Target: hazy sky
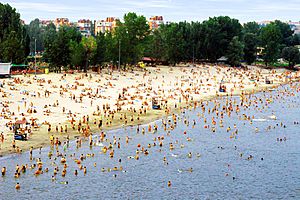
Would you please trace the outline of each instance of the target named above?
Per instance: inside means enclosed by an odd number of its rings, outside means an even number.
[[[160,15],[164,16],[165,21],[202,21],[213,16],[227,15],[231,17],[239,19],[241,22],[271,20],[277,19],[285,21],[291,20],[294,21],[300,21],[300,0],[108,0],[48,0],[1,0],[1,3],[8,3],[15,8],[21,14],[21,18],[27,23],[36,18],[43,19],[54,19],[57,17],[66,17],[73,21],[84,18],[95,19],[103,19],[109,16],[113,16],[122,18],[125,13],[130,12],[135,12],[148,18],[153,15]]]

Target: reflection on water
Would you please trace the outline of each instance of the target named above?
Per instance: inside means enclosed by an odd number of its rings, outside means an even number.
[[[298,107],[300,102],[299,93],[294,96],[283,96],[281,92],[288,87],[287,86],[271,93],[262,93],[254,95],[249,99],[256,100],[257,104],[253,103],[246,108],[242,107],[239,115],[233,112],[230,118],[224,114],[224,128],[220,128],[218,124],[220,118],[216,118],[215,113],[208,114],[208,108],[203,117],[201,107],[194,110],[188,110],[180,116],[177,127],[167,135],[167,131],[163,130],[161,120],[157,121],[158,129],[157,133],[136,134],[136,127],[111,131],[106,135],[112,143],[114,135],[120,139],[121,149],[115,148],[115,157],[110,159],[108,154],[100,154],[102,147],[94,146],[91,150],[86,141],[80,149],[75,149],[75,142],[71,143],[70,148],[66,151],[68,168],[66,177],[60,177],[63,166],[58,160],[48,160],[49,148],[32,152],[35,158],[41,158],[43,162],[43,169],[49,167],[49,172],[36,177],[33,174],[35,170],[29,170],[18,179],[13,178],[15,166],[25,164],[31,165],[36,162],[29,160],[29,153],[8,156],[0,159],[0,167],[5,166],[9,169],[5,177],[0,177],[0,199],[40,199],[44,198],[55,199],[175,199],[300,199],[300,157],[299,146],[300,136],[299,131],[300,125],[293,123],[299,121],[300,111]],[[95,157],[88,157],[82,163],[87,169],[86,176],[78,168],[77,164],[68,156],[74,153],[78,159],[81,154],[89,154],[94,153]],[[130,156],[135,156],[138,143],[148,149],[149,155],[140,154],[139,160],[130,159]],[[204,116],[210,124],[213,115],[217,122],[215,134],[209,129],[205,129]],[[164,146],[147,147],[149,143],[154,144],[153,138],[164,135]],[[56,181],[51,181],[54,169],[53,162],[57,163],[60,169]],[[102,172],[101,168],[111,168],[123,165],[123,171]],[[240,119],[243,114],[256,117],[252,124],[245,120]],[[238,130],[236,138],[229,138],[235,129],[234,123]],[[14,187],[16,182],[21,183],[21,188],[18,192]],[[226,98],[218,100],[221,108],[225,103]],[[175,148],[173,152],[169,150],[169,143],[173,143]],[[124,140],[127,135],[131,138],[128,145]],[[215,104],[210,101],[207,107],[213,108]],[[233,97],[232,101],[240,102],[239,97]],[[79,172],[77,177],[73,174],[76,168]],[[189,126],[183,122],[185,118],[189,121]],[[269,119],[274,114],[278,120]],[[170,179],[172,187],[166,186]],[[189,152],[193,153],[192,158],[188,157]],[[197,123],[193,129],[193,119]],[[227,132],[226,128],[230,126],[231,130]],[[191,138],[191,141],[187,141],[187,137]],[[162,160],[166,156],[166,163]],[[182,134],[186,130],[188,134]],[[267,102],[268,98],[273,100]],[[108,145],[109,141],[103,144]],[[59,151],[63,151],[61,146]],[[67,180],[69,184],[64,184]]]

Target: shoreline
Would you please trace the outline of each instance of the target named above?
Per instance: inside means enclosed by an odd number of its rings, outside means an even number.
[[[180,107],[184,108],[193,106],[193,102],[197,102],[230,96],[238,96],[262,92],[277,88],[282,85],[291,83],[278,78],[286,72],[272,74],[270,70],[265,70],[265,73],[260,72],[261,69],[249,69],[245,71],[221,66],[206,66],[193,68],[185,67],[163,67],[149,68],[148,74],[140,71],[115,73],[114,75],[89,73],[89,77],[93,75],[94,82],[83,74],[68,75],[65,79],[63,74],[52,74],[54,84],[50,99],[45,98],[38,101],[57,101],[58,97],[62,98],[60,104],[57,108],[51,107],[48,110],[53,109],[49,116],[39,115],[43,120],[52,119],[51,115],[55,114],[54,124],[51,132],[48,132],[46,124],[42,123],[41,127],[37,130],[32,130],[32,135],[28,141],[16,141],[16,145],[22,150],[22,153],[27,152],[33,145],[33,149],[50,146],[50,136],[58,137],[61,142],[66,141],[67,135],[71,141],[78,137],[83,137],[83,133],[79,133],[76,129],[72,130],[69,116],[66,117],[66,112],[61,113],[61,108],[72,101],[64,93],[64,97],[58,95],[58,88],[57,84],[72,84],[72,81],[82,87],[80,91],[90,91],[94,85],[101,90],[101,96],[90,101],[99,101],[93,105],[105,105],[106,102],[112,103],[116,101],[118,92],[122,91],[126,86],[128,91],[133,88],[135,92],[127,92],[128,102],[123,110],[105,118],[102,112],[96,116],[92,115],[93,109],[86,100],[83,103],[70,105],[72,112],[78,115],[75,121],[81,120],[84,115],[90,116],[89,123],[84,125],[90,126],[90,131],[93,135],[98,134],[102,131],[106,132],[124,127],[124,120],[119,120],[126,114],[128,121],[126,127],[140,125],[144,125],[171,115],[173,113],[180,113]],[[153,110],[148,104],[144,108],[147,112],[146,116],[143,112],[139,115],[138,107],[142,105],[143,101],[149,101],[148,96],[150,92],[150,97],[155,93],[159,93],[165,97],[168,101],[167,105],[170,110],[168,114],[163,110]],[[12,141],[13,134],[11,130],[6,136],[4,144],[0,144],[0,158],[10,154],[18,154],[13,149],[9,137]],[[230,87],[235,89],[224,93],[217,92],[219,83],[224,77]],[[249,75],[254,74],[259,72],[260,81],[254,83],[250,81]],[[271,75],[276,80],[274,84],[264,84],[264,78]],[[68,133],[55,131],[55,125],[63,127],[67,125]],[[30,77],[25,77],[26,82],[20,84],[19,88],[28,87],[27,83],[31,81]],[[184,97],[189,88],[189,94],[194,95],[192,99],[188,98],[181,101],[179,99]],[[38,90],[46,84],[46,79],[43,84],[37,82],[34,86]],[[100,118],[103,120],[103,128],[99,129],[97,125]],[[191,84],[198,87],[198,93],[191,91]],[[66,93],[74,94],[79,91],[70,89]],[[17,100],[13,106],[16,111]],[[197,83],[192,77],[198,77]],[[27,100],[36,101],[36,97]],[[24,94],[14,93],[19,97]],[[152,88],[156,83],[157,90]],[[45,78],[50,76],[40,76],[40,78]],[[138,103],[133,99],[139,99]],[[132,109],[138,109],[133,113]],[[166,89],[167,94],[163,93]],[[145,73],[148,80],[145,79]],[[142,85],[142,89],[138,88]],[[168,95],[172,97],[170,100]],[[75,113],[73,109],[75,105]],[[166,75],[171,77],[164,77]],[[149,93],[149,86],[151,89]]]
[[[103,131],[104,133],[128,127],[133,127],[139,125],[144,126],[148,124],[171,116],[171,114],[165,115],[164,110],[152,110],[150,116],[143,116],[140,121],[128,124],[124,126],[124,124],[115,124],[111,126],[103,128],[99,130],[93,124],[91,127],[91,131],[94,135],[98,134]],[[285,83],[281,84],[277,84],[261,86],[259,88],[242,90],[242,92],[246,92],[245,95],[255,94],[263,92],[273,92],[269,89],[276,89],[281,86],[289,84],[290,83]],[[237,92],[231,96],[229,93],[220,93],[217,95],[210,95],[204,96],[204,98],[200,100],[197,100],[197,102],[204,101],[208,101],[219,98],[239,96],[243,93]],[[180,103],[178,108],[172,108],[171,113],[179,114],[181,109],[186,109],[193,104],[194,101],[190,101],[186,103]],[[39,142],[33,149],[35,150],[41,148],[50,147],[49,138]],[[11,149],[7,149],[3,151],[1,150],[0,158],[4,158],[11,155],[18,155],[18,153],[14,152],[13,153]],[[87,138],[81,135],[83,134],[76,133],[76,131],[71,131],[69,135],[70,137],[70,142],[74,140],[79,137],[84,138]],[[66,139],[68,135],[57,133],[59,134],[51,134],[47,133],[48,136],[53,135],[61,140],[62,139]],[[22,149],[22,153],[27,153],[32,145],[25,145]],[[44,126],[44,130],[39,130],[47,132]],[[29,141],[21,141],[24,143]],[[120,112],[119,115],[124,113]],[[61,125],[65,125],[65,123]],[[35,134],[37,133],[39,132],[35,132]]]

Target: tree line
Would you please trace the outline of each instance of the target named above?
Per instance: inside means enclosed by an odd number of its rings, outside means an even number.
[[[174,64],[183,61],[191,61],[193,58],[201,61],[216,62],[220,57],[224,56],[228,59],[228,63],[233,66],[238,66],[243,61],[250,65],[256,61],[259,48],[261,50],[260,58],[264,60],[265,64],[271,64],[277,61],[277,59],[282,57],[293,65],[299,62],[300,56],[299,49],[294,46],[300,44],[299,35],[294,34],[289,25],[277,20],[263,27],[259,26],[257,22],[249,22],[241,25],[238,20],[225,16],[214,17],[202,22],[185,22],[173,23],[162,26],[149,36],[151,39],[148,55],[162,60],[166,60]]]
[[[0,2],[0,62],[11,62],[20,63],[24,62],[26,58],[30,51],[29,48],[30,39],[27,32],[26,28],[22,25],[20,20],[20,16],[15,9],[8,5],[2,4]]]
[[[0,4],[0,60],[3,62],[24,63],[30,52],[34,55],[35,47],[38,52],[42,52],[43,60],[49,63],[52,71],[59,71],[62,66],[70,68],[78,68],[86,71],[90,65],[97,65],[102,66],[106,64],[119,65],[119,55],[121,55],[120,64],[124,66],[137,64],[143,57],[150,57],[159,62],[164,62],[175,65],[181,62],[215,62],[221,57],[225,57],[230,65],[239,66],[243,61],[250,65],[255,62],[259,56],[266,65],[275,63],[279,58],[283,58],[292,66],[300,62],[299,48],[294,47],[300,44],[300,37],[294,33],[288,24],[277,20],[263,27],[255,22],[249,22],[242,25],[238,20],[225,16],[213,17],[201,22],[185,22],[162,24],[158,29],[151,31],[146,18],[135,13],[128,13],[124,15],[123,22],[119,21],[116,28],[112,32],[100,33],[87,38],[82,36],[76,27],[63,26],[57,29],[53,23],[43,27],[38,19],[31,21],[29,25],[21,25],[20,16],[9,4]]]

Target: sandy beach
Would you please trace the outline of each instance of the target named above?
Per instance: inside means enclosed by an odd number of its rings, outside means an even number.
[[[248,69],[232,68],[221,66],[199,65],[195,67],[151,67],[144,71],[123,72],[114,71],[110,76],[109,71],[104,70],[99,74],[95,73],[59,74],[50,74],[38,75],[36,80],[33,75],[14,76],[9,79],[0,79],[1,110],[0,132],[4,136],[3,141],[0,140],[0,156],[15,153],[20,153],[31,148],[38,148],[50,145],[50,138],[56,138],[60,141],[73,140],[79,136],[86,137],[107,130],[125,126],[148,123],[165,115],[169,115],[175,111],[188,104],[221,95],[239,95],[246,92],[250,93],[272,88],[285,83],[300,75],[296,72],[291,72],[282,69],[276,70],[261,69],[257,67],[248,67]],[[13,141],[13,125],[17,120],[25,121],[29,123],[26,131],[30,132],[28,141]],[[160,97],[163,110],[152,110],[152,97]],[[220,86],[226,88],[226,92],[219,92]],[[266,79],[270,80],[272,84],[266,84]]]

